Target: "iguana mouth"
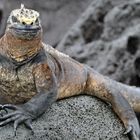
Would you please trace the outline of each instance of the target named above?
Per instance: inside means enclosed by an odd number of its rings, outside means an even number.
[[[34,32],[34,33],[39,31],[40,29],[41,31],[41,27],[38,26],[34,27],[29,27],[31,26],[27,27],[29,26],[21,27],[20,27],[13,26],[9,28],[12,29],[16,32],[22,32],[20,33],[24,32],[22,33],[28,32],[26,33],[30,32],[28,33],[33,32]]]
[[[41,30],[41,27],[39,26],[12,26],[8,29],[10,29],[12,33],[13,34],[17,37],[23,39],[31,39],[37,36],[39,32],[40,34]]]

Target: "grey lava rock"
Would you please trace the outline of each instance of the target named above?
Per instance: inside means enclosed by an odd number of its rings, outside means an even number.
[[[133,0],[135,1],[127,0],[99,0],[101,1],[94,0],[92,4],[89,7],[72,27],[67,33],[57,47],[57,49],[63,52],[68,54],[75,59],[81,62],[89,65],[95,69],[99,72],[112,78],[116,80],[127,84],[132,85],[140,86],[140,40],[140,0]]]
[[[86,96],[71,98],[68,99],[59,101],[53,104],[51,108],[42,116],[40,118],[33,122],[33,125],[35,134],[31,136],[31,132],[28,130],[23,126],[18,127],[17,135],[14,139],[13,134],[13,127],[12,125],[8,125],[4,127],[1,128],[0,133],[0,139],[3,140],[12,140],[10,139],[19,140],[72,140],[128,140],[127,136],[123,135],[124,129],[117,116],[113,113],[111,107],[106,105],[106,104],[95,98],[90,97]]]

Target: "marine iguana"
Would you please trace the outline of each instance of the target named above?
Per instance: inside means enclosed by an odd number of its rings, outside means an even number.
[[[16,9],[12,11],[7,21],[7,27],[4,36],[0,40],[0,105],[1,103],[0,109],[3,110],[10,109],[14,111],[6,114],[0,117],[0,126],[3,126],[11,122],[14,122],[14,130],[15,134],[19,124],[24,123],[29,129],[33,130],[31,123],[35,119],[45,112],[55,101],[60,99],[64,99],[68,97],[85,94],[88,95],[95,96],[106,102],[111,104],[113,109],[123,123],[126,129],[125,134],[130,133],[132,140],[140,140],[140,130],[137,118],[136,117],[135,112],[140,112],[140,89],[138,88],[129,86],[112,80],[107,77],[100,74],[88,66],[84,64],[78,62],[66,55],[58,51],[49,45],[42,42],[42,27],[40,21],[39,13],[37,11],[30,9],[26,9],[22,4],[20,9]]]

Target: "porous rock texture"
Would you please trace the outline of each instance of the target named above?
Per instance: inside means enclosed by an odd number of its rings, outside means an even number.
[[[67,33],[63,39],[56,48],[63,52],[68,54],[75,59],[81,62],[89,65],[95,69],[99,72],[112,78],[116,80],[130,85],[134,85],[139,86],[140,84],[140,25],[140,0],[99,0],[101,1],[95,0],[87,10],[82,15],[79,19],[72,27]]]
[[[79,97],[67,99],[53,104],[51,108],[42,116],[36,121],[33,122],[33,125],[35,134],[31,136],[31,132],[23,127],[25,126],[20,126],[18,129],[16,137],[13,137],[13,127],[12,125],[8,125],[0,129],[0,139],[3,140],[12,140],[10,139],[19,140],[129,140],[126,136],[122,134],[124,130],[124,129],[120,123],[120,121],[114,113],[112,113],[111,108],[104,103],[99,100],[95,99],[95,98],[83,96],[84,97]]]
[[[140,16],[140,0],[93,0],[89,7],[67,33],[56,48],[68,54],[79,61],[87,64],[93,67],[101,73],[107,75],[116,80],[132,85],[139,85],[139,65],[140,61],[139,54],[139,28]],[[18,128],[17,136],[13,139],[13,131],[12,125],[8,125],[0,129],[0,139],[5,140],[11,139],[18,140],[58,140],[79,140],[83,139],[98,140],[128,140],[127,136],[121,135],[124,131],[123,125],[118,118],[113,112],[110,106],[97,99],[92,97],[83,96],[81,97],[76,97],[56,102],[52,106],[45,114],[32,123],[36,133],[33,135],[26,129],[22,126]],[[0,0],[7,6],[3,9],[6,9],[5,18],[14,7],[19,7],[20,2],[22,2],[29,7],[33,8],[41,12],[44,31],[44,41],[55,46],[62,37],[64,33],[76,19],[83,10],[91,1],[83,0],[83,4],[79,5],[82,0],[73,0],[68,2],[68,0],[60,0],[57,4],[57,0],[43,1],[44,0],[36,1],[11,0],[10,3]],[[78,7],[80,10],[77,12]],[[3,21],[7,21],[4,18]],[[74,3],[77,2],[77,5]]]

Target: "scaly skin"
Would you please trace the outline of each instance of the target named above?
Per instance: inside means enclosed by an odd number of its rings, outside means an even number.
[[[37,24],[34,16],[32,23],[32,18],[22,16],[21,21],[16,22],[8,22],[7,28],[4,36],[0,40],[0,102],[1,104],[0,109],[11,109],[15,111],[0,117],[0,126],[6,125],[8,123],[12,121],[14,122],[14,128],[15,134],[18,125],[22,122],[29,128],[32,130],[31,122],[47,110],[50,105],[57,100],[66,98],[77,95],[85,94],[97,97],[111,104],[113,109],[123,123],[126,129],[126,134],[129,133],[131,134],[131,140],[140,140],[140,130],[136,116],[133,111],[140,112],[140,89],[135,87],[131,87],[112,80],[98,73],[89,67],[74,60],[68,56],[54,49],[50,46],[43,43],[41,39],[42,37],[42,29],[37,27],[42,27],[38,21]],[[18,18],[16,11],[15,13],[11,13],[10,18],[11,19],[13,15]],[[21,14],[21,10],[26,13],[26,9],[22,6],[19,13]],[[36,18],[37,20],[39,15],[38,14]]]

